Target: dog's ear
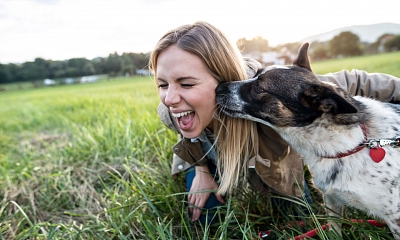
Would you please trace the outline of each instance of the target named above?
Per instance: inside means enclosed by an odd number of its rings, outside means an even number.
[[[308,56],[308,52],[309,44],[310,43],[306,42],[300,48],[298,52],[297,58],[294,60],[293,65],[296,65],[300,67],[305,68],[310,71],[312,72],[311,65],[310,67],[310,62]]]
[[[325,113],[330,113],[334,115],[338,114],[353,113],[357,113],[358,111],[356,107],[336,92],[328,87],[320,85],[315,85],[305,90],[303,94],[302,101],[308,105],[316,111],[321,111]]]

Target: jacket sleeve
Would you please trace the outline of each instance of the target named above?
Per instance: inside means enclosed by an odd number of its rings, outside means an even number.
[[[368,73],[364,71],[360,70],[353,69],[351,72],[344,70],[335,73],[331,73],[323,75],[318,75],[318,78],[322,81],[330,82],[336,84],[345,90],[351,95],[357,95],[377,99],[384,102],[400,103],[400,78],[388,74],[378,73]]]
[[[176,154],[174,152],[173,156],[171,170],[171,174],[174,176],[178,176],[176,175],[183,171],[184,171],[192,166],[191,164],[186,161],[185,161],[180,157]],[[178,142],[181,142],[182,140],[182,138],[180,134],[178,136]]]

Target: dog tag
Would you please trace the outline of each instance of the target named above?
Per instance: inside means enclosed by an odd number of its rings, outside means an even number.
[[[382,147],[378,146],[377,147],[371,148],[370,151],[370,156],[374,162],[378,163],[383,160],[383,159],[385,156],[386,152]]]

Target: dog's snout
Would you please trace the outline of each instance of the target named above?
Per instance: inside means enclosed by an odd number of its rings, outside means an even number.
[[[216,89],[216,91],[215,89],[217,95],[220,94],[226,94],[229,90],[229,85],[226,83],[222,83],[218,85]]]

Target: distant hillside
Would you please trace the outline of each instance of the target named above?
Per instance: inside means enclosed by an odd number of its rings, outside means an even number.
[[[335,36],[345,31],[350,31],[355,34],[359,36],[361,41],[371,43],[375,42],[379,37],[386,33],[396,34],[400,34],[400,24],[390,23],[378,23],[380,24],[364,25],[358,25],[346,27],[341,28],[334,30],[321,34],[308,37],[298,42],[300,43],[307,42],[311,42],[318,41],[323,42],[331,40]]]

